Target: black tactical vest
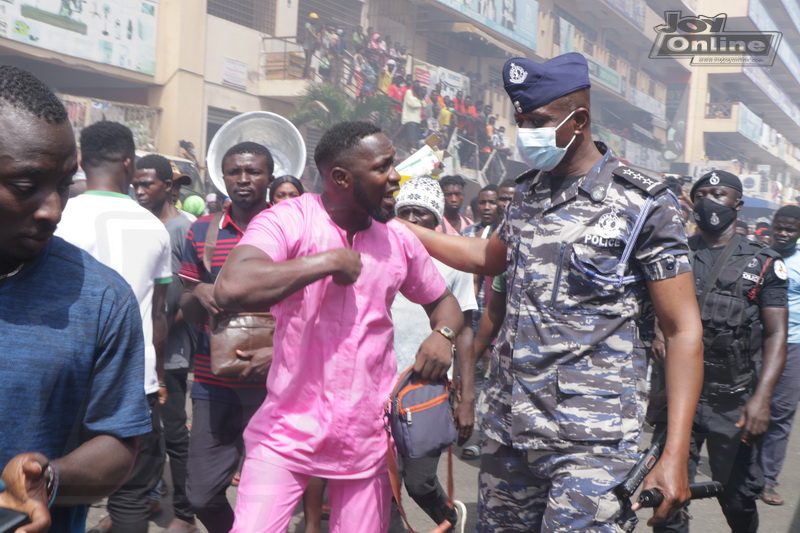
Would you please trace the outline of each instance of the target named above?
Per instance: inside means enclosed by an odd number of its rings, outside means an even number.
[[[752,250],[752,254],[732,255],[722,269],[714,287],[709,293],[701,311],[703,330],[704,358],[704,382],[732,389],[751,388],[755,381],[755,361],[761,349],[761,332],[760,311],[758,303],[748,297],[748,292],[756,283],[744,279],[742,275],[755,256],[765,248],[755,243],[744,243]],[[702,290],[696,287],[698,299]],[[692,262],[694,267],[694,254],[692,254]]]

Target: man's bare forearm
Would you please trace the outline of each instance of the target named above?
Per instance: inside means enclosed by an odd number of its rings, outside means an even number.
[[[445,290],[442,296],[430,304],[422,305],[429,317],[431,330],[436,330],[443,327],[448,327],[458,335],[465,325],[463,315],[456,299],[449,290]]]
[[[152,306],[153,334],[152,340],[154,345],[156,360],[156,372],[159,382],[163,384],[164,378],[164,363],[166,348],[166,343],[169,329],[165,307],[165,302],[168,285],[164,284],[158,284],[154,287]]]
[[[664,500],[656,509],[648,525],[664,520],[679,509],[690,497],[687,465],[693,422],[701,390],[703,375],[702,329],[694,288],[694,280],[691,272],[685,272],[671,278],[647,282],[648,290],[665,339],[665,368],[667,384],[668,408],[667,439],[661,458],[643,481],[643,489],[658,488],[664,496]],[[635,503],[633,510],[639,509],[641,504]]]
[[[124,481],[131,470],[136,453],[137,438],[121,439],[108,435],[99,435],[89,440],[64,457],[52,461],[58,469],[60,477],[56,503],[60,505],[75,505],[92,503],[107,496],[116,490]]]
[[[480,319],[479,324],[478,331],[474,338],[473,349],[476,358],[480,358],[485,351],[496,337],[501,327],[505,317],[506,307],[506,293],[494,291],[488,305]]]
[[[208,314],[208,312],[202,305],[194,293],[194,290],[204,283],[197,283],[185,282],[185,287],[180,299],[179,304],[184,318],[187,322],[196,324],[204,322]]]
[[[460,377],[462,401],[466,399],[471,401],[474,396],[474,375],[477,358],[474,353],[473,346],[472,313],[476,311],[468,311],[463,313],[464,317],[464,326],[456,338],[455,349],[456,362],[455,360],[456,375]]]
[[[688,457],[692,426],[702,386],[703,374],[702,344],[698,342],[697,335],[690,332],[665,334],[666,352],[665,365],[668,411],[668,419],[667,440],[664,451],[665,456],[672,454],[682,457]]]
[[[265,310],[312,283],[331,275],[337,274],[344,269],[335,250],[278,262],[272,261],[267,255],[252,247],[242,246],[232,251],[215,284],[214,297],[219,306],[229,311],[247,311],[256,312]]]
[[[685,273],[670,279],[648,283],[648,287],[665,341],[665,370],[667,390],[668,414],[668,437],[662,457],[673,455],[685,459],[688,455],[692,426],[702,386],[703,368],[702,328],[694,288],[694,280],[691,273]]]
[[[784,369],[786,358],[786,349],[788,310],[784,308],[767,308],[762,310],[764,331],[764,338],[762,346],[762,364],[757,385],[753,395],[767,399],[771,398],[774,389]]]
[[[166,344],[168,332],[168,328],[167,319],[165,313],[160,313],[160,315],[153,317],[154,324],[153,333],[153,341],[156,357],[156,373],[161,384],[164,380],[164,364],[166,349]]]

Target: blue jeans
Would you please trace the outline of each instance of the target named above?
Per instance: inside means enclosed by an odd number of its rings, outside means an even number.
[[[787,447],[797,406],[800,401],[800,344],[788,344],[786,364],[779,380],[775,387],[771,401],[771,416],[769,426],[761,441],[760,460],[766,484],[772,486],[776,486],[776,481],[782,467],[786,454]]]

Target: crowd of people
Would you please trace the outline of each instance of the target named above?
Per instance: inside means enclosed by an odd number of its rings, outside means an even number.
[[[387,89],[387,96],[392,99],[400,117],[401,129],[395,140],[399,148],[409,153],[420,147],[423,140],[431,134],[439,135],[441,148],[447,147],[452,136],[457,134],[457,153],[460,165],[466,168],[485,169],[488,181],[495,184],[506,176],[505,164],[512,151],[505,134],[504,126],[495,127],[497,116],[493,114],[493,107],[479,99],[473,103],[473,99],[459,89],[452,98],[442,94],[442,86],[440,82],[431,88],[413,80],[410,74],[405,77],[396,75]],[[490,163],[489,159],[493,151],[497,152]]]
[[[360,25],[348,33],[340,24],[324,23],[316,13],[311,13],[302,39],[306,56],[305,78],[310,75],[313,56],[319,57],[318,72],[323,81],[332,82],[346,78],[347,84],[352,84],[357,99],[377,96],[390,98],[397,115],[398,123],[391,136],[398,147],[406,153],[412,152],[421,146],[421,141],[434,132],[443,139],[441,148],[448,146],[451,135],[457,132],[459,137],[458,150],[461,165],[467,168],[484,168],[491,153],[498,151],[486,170],[490,182],[497,183],[505,176],[505,163],[513,151],[506,138],[504,126],[495,127],[497,116],[493,114],[492,105],[459,91],[449,95],[443,94],[441,82],[430,87],[414,79],[405,45],[395,41],[388,35],[382,35],[370,26],[365,32]]]
[[[463,211],[465,181],[459,176],[415,177],[402,185],[394,164],[399,149],[382,130],[369,122],[342,122],[323,133],[313,156],[323,181],[321,194],[308,193],[294,176],[275,177],[271,149],[250,140],[227,147],[220,167],[229,204],[214,203],[199,219],[177,208],[174,188],[186,180],[165,158],[154,154],[136,160],[131,130],[104,120],[80,131],[85,192],[67,201],[78,164],[76,141],[63,105],[49,88],[20,68],[0,66],[0,313],[5,350],[0,370],[0,412],[8,427],[0,436],[0,506],[20,513],[28,533],[85,531],[86,504],[107,496],[109,514],[90,531],[146,532],[152,501],[169,458],[175,517],[166,532],[195,532],[198,519],[210,533],[286,530],[299,500],[305,499],[306,532],[318,532],[327,491],[330,531],[394,531],[384,407],[399,373],[410,365],[422,379],[454,378],[457,399],[452,413],[461,446],[479,423],[480,444],[463,448],[463,458],[480,458],[477,531],[633,531],[640,507],[615,492],[642,453],[645,422],[652,424],[662,453],[641,485],[664,495],[648,523],[658,531],[688,531],[687,502],[703,444],[707,445],[712,477],[725,487],[718,499],[732,532],[758,531],[757,497],[774,506],[784,503],[776,488],[799,396],[800,305],[798,301],[800,206],[784,206],[772,217],[770,246],[741,234],[742,183],[735,174],[718,169],[699,177],[684,202],[698,228],[687,240],[688,213],[667,184],[623,165],[608,147],[591,139],[589,65],[581,54],[571,53],[540,63],[518,57],[506,63],[502,77],[519,125],[520,153],[531,169],[517,179],[481,188],[469,219]],[[464,532],[466,507],[460,501],[449,502],[436,475],[439,454],[401,460],[400,469],[410,496],[442,531]],[[236,349],[234,374],[218,372],[220,324],[232,318],[267,314],[273,319],[270,343]],[[239,486],[234,508],[226,492],[235,478]],[[192,401],[191,430],[187,425],[186,394]],[[408,93],[423,101],[414,83]]]
[[[312,73],[313,58],[317,57],[317,72],[323,81],[331,82],[340,80],[345,73],[344,64],[350,67],[346,82],[354,86],[357,97],[373,96],[379,93],[386,94],[388,86],[395,75],[405,76],[408,60],[407,47],[399,42],[393,42],[390,35],[382,35],[369,26],[365,31],[360,25],[348,31],[340,24],[323,21],[317,13],[311,12],[308,21],[304,26],[304,33],[297,39],[303,43],[305,55],[305,65],[303,77],[308,78]]]

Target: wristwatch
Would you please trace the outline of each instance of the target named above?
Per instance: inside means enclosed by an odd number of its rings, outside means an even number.
[[[455,334],[453,330],[446,326],[444,326],[436,330],[439,333],[449,340],[452,344],[455,344]]]

